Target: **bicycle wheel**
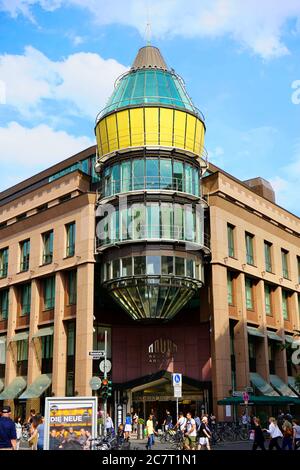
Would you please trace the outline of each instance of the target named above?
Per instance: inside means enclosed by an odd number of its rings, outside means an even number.
[[[234,431],[232,431],[228,429],[227,429],[222,432],[222,440],[224,440],[226,442],[231,442],[235,440],[235,436],[233,432]]]

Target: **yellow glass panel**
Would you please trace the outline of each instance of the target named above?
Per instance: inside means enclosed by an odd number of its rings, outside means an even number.
[[[184,148],[185,139],[186,121],[186,113],[179,111],[175,110],[174,129],[174,146],[180,148]]]
[[[189,114],[187,114],[187,121],[186,134],[186,138],[185,147],[187,150],[194,151],[195,128],[196,124],[196,118],[193,116]]]
[[[102,151],[102,155],[104,155],[109,152],[108,142],[106,124],[106,119],[104,119],[97,125],[100,127],[101,143]]]
[[[107,122],[108,141],[109,143],[109,152],[111,152],[118,149],[119,147],[117,129],[116,120],[116,116],[117,115],[114,114],[110,115],[106,118]]]
[[[200,156],[203,146],[204,130],[203,125],[201,121],[197,119],[196,133],[195,138],[195,143],[194,152]]]
[[[144,145],[144,121],[143,108],[134,108],[136,109],[131,109],[129,110],[130,116],[131,138],[131,145],[134,146],[140,146]]]
[[[146,145],[158,145],[158,108],[154,108],[150,107],[151,108],[145,108],[145,129]]]
[[[131,146],[130,138],[129,125],[129,114],[128,110],[126,110],[118,113],[117,114],[118,133],[119,139],[119,148],[126,148]]]
[[[160,145],[165,146],[173,146],[173,125],[174,111],[171,109],[164,108],[160,108]]]
[[[101,138],[99,125],[98,124],[95,130],[97,145],[98,151],[98,155],[102,155],[102,151]]]

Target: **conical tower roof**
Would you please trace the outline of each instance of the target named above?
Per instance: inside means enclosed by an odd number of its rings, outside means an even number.
[[[155,68],[163,70],[168,70],[167,65],[162,56],[160,50],[156,47],[148,45],[141,48],[139,50],[132,66],[130,70],[134,70],[148,68]]]
[[[131,68],[128,73],[120,77],[116,83],[114,91],[107,104],[98,117],[101,118],[108,113],[133,106],[158,105],[162,105],[187,110],[197,115],[204,122],[203,116],[193,104],[185,88],[183,81],[174,71],[169,69],[158,48],[153,46],[145,46],[139,50]]]

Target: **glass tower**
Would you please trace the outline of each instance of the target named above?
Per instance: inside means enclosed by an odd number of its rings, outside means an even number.
[[[101,283],[111,295],[133,319],[140,321],[169,321],[194,296],[203,284],[203,257],[208,250],[204,238],[204,213],[206,205],[201,196],[201,174],[206,165],[204,144],[205,124],[203,115],[194,105],[187,93],[183,81],[173,70],[168,68],[159,50],[152,46],[145,46],[139,50],[131,69],[117,80],[114,91],[106,106],[97,116],[95,130],[98,154],[95,170],[100,174],[97,215],[97,251],[101,256]]]

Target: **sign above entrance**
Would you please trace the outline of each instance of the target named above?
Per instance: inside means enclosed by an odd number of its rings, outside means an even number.
[[[103,350],[96,350],[92,351],[89,351],[89,356],[94,360],[95,360],[99,359],[104,358],[105,354],[105,351]]]

